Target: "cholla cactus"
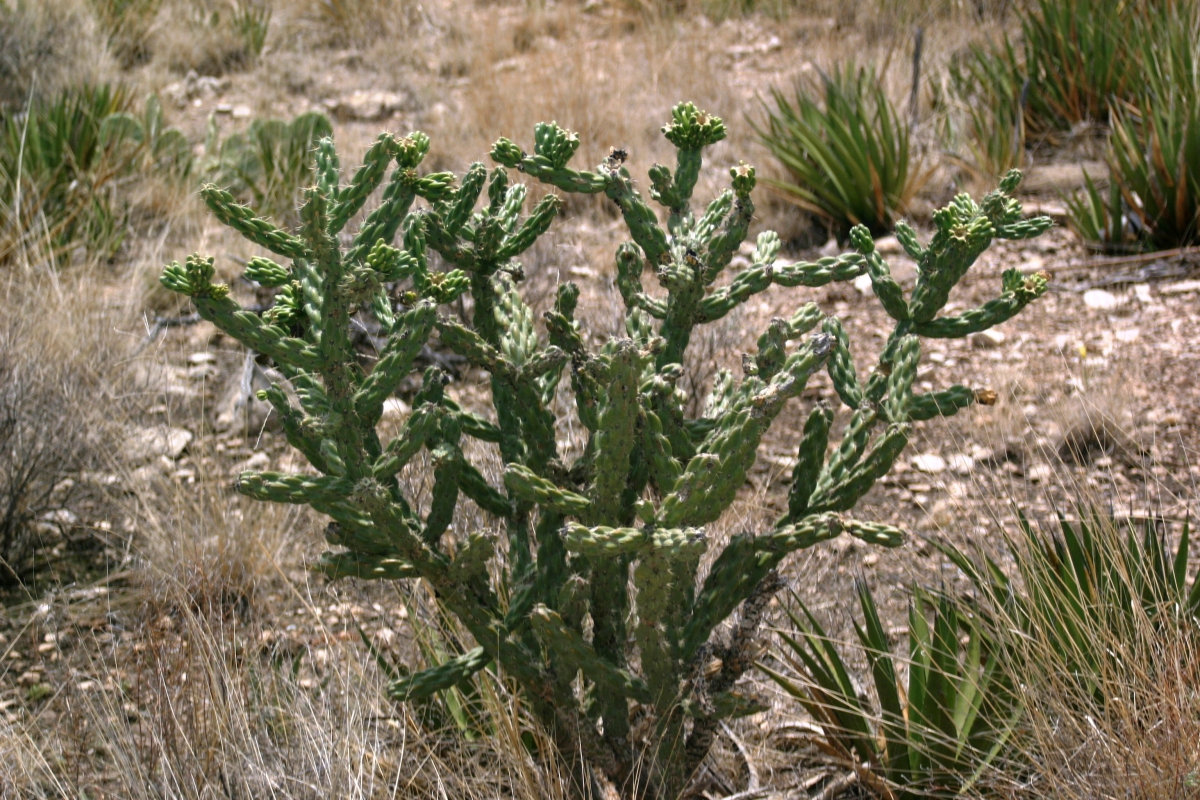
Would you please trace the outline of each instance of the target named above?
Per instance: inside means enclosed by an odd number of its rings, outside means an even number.
[[[957,386],[935,394],[912,393],[922,337],[960,337],[1006,320],[1045,290],[1045,277],[1006,273],[1001,298],[956,317],[937,317],[949,291],[994,238],[1032,237],[1050,226],[1045,218],[1025,222],[1010,194],[1021,177],[1015,172],[978,207],[964,195],[936,215],[937,233],[925,248],[906,226],[897,235],[921,266],[916,289],[906,298],[863,227],[853,231],[856,252],[811,263],[776,264],[781,242],[773,232],[759,235],[750,265],[720,289],[713,286],[745,238],[753,212],[754,169],[732,168],[731,187],[697,215],[690,206],[704,148],[725,136],[723,122],[683,103],[662,131],[678,150],[677,166],[650,169],[650,196],[667,210],[666,227],[635,189],[618,150],[591,172],[568,168],[579,139],[555,124],[538,125],[532,155],[505,138],[493,147],[494,171],[475,163],[452,189],[453,176],[416,171],[429,142],[422,134],[380,137],[349,184],[341,187],[334,146],[326,139],[317,152],[317,185],[308,191],[296,234],[279,230],[211,187],[203,195],[218,219],[292,264],[253,259],[246,277],[283,290],[262,318],[240,310],[200,257],[166,267],[163,284],[193,297],[200,315],[278,364],[300,406],[280,386],[263,393],[280,414],[289,440],[321,474],[244,473],[238,490],[262,500],[307,504],[332,518],[326,538],[341,548],[318,565],[330,576],[425,580],[476,639],[476,649],[392,685],[395,697],[412,700],[450,687],[494,662],[515,679],[565,752],[584,755],[581,777],[611,782],[627,797],[675,798],[706,754],[719,722],[762,707],[736,684],[754,660],[756,631],[767,601],[781,583],[775,570],[791,552],[846,533],[885,547],[901,542],[900,530],[843,516],[895,461],[907,442],[910,421],[952,413],[989,395]],[[522,217],[526,188],[508,181],[511,168],[570,193],[604,193],[619,206],[632,238],[616,254],[616,283],[624,302],[626,334],[592,351],[574,318],[579,289],[564,283],[545,319],[545,343],[517,289],[524,273],[517,259],[553,223],[560,201],[551,194]],[[860,380],[840,324],[810,304],[768,325],[740,380],[720,373],[702,417],[688,419],[678,381],[693,329],[720,318],[772,284],[815,287],[867,274],[896,326],[872,374]],[[809,416],[799,448],[787,513],[772,529],[733,537],[700,580],[705,530],[734,501],[770,423],[822,368],[853,413],[839,443],[830,450],[831,409],[819,402]],[[461,408],[443,395],[444,376],[430,368],[401,432],[385,444],[375,434],[382,408],[435,328],[442,343],[490,374],[494,423]],[[582,456],[567,464],[559,452],[552,401],[568,368],[575,413],[588,438]],[[435,478],[425,518],[401,492],[395,475],[422,448],[429,450]],[[349,349],[351,316],[363,310],[378,317],[388,342],[370,370],[360,366]],[[446,537],[460,493],[503,523],[507,541],[501,546],[484,531]],[[463,435],[497,444],[505,466],[502,486],[491,485],[460,449]],[[381,182],[390,161],[397,163],[380,206],[368,214],[348,246],[339,247],[339,233]],[[466,291],[474,301],[469,327],[436,310]],[[412,287],[395,308],[387,288],[406,279]],[[428,270],[429,248],[454,267],[449,273]],[[649,268],[663,290],[649,293],[641,280]],[[634,736],[632,719],[653,736]],[[737,613],[731,631],[718,628]],[[416,196],[430,205],[412,211]]]

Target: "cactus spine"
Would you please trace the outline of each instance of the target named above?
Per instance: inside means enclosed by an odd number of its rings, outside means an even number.
[[[922,338],[963,336],[1006,320],[1045,290],[1045,277],[1006,272],[1000,298],[958,316],[938,317],[950,290],[993,239],[1030,237],[1048,228],[1048,219],[1024,220],[1010,194],[1021,177],[1015,172],[979,206],[963,195],[936,215],[937,232],[926,247],[906,225],[897,234],[921,267],[915,289],[906,297],[863,227],[851,233],[856,252],[808,263],[778,264],[779,237],[759,234],[751,264],[720,289],[714,284],[744,240],[753,212],[754,168],[743,165],[730,170],[731,187],[698,212],[691,207],[703,149],[726,135],[722,122],[685,102],[662,131],[678,150],[677,164],[650,169],[650,197],[666,209],[666,227],[635,188],[619,151],[590,172],[568,168],[579,139],[554,123],[538,125],[532,154],[503,138],[492,149],[495,170],[474,163],[462,177],[418,172],[430,141],[422,134],[380,137],[345,184],[331,140],[322,140],[296,232],[285,232],[211,186],[202,195],[216,217],[289,264],[252,258],[246,277],[280,289],[275,306],[260,317],[242,310],[213,279],[212,260],[194,256],[165,268],[162,283],[191,297],[202,317],[277,363],[298,404],[279,385],[263,393],[279,413],[288,439],[320,474],[243,473],[237,490],[261,500],[305,504],[330,517],[326,538],[337,547],[316,566],[331,576],[425,580],[474,636],[477,648],[392,686],[397,699],[417,698],[447,688],[494,662],[516,679],[565,752],[584,755],[580,775],[609,781],[628,797],[675,798],[703,758],[719,721],[760,708],[735,685],[752,663],[755,627],[779,581],[776,569],[791,552],[846,533],[885,547],[901,542],[900,530],[843,516],[901,454],[912,420],[950,414],[988,395],[957,386],[928,396],[912,393]],[[605,194],[619,206],[631,238],[615,255],[627,333],[592,350],[574,318],[579,289],[565,283],[545,319],[545,343],[518,289],[524,270],[517,259],[550,227],[561,204],[553,193],[524,213],[526,187],[510,183],[510,169],[567,192]],[[741,380],[719,375],[702,417],[688,419],[677,383],[695,327],[718,319],[772,284],[815,287],[866,274],[895,326],[872,373],[860,378],[841,325],[810,304],[769,325]],[[852,416],[839,442],[829,442],[833,411],[818,403],[804,428],[786,513],[771,530],[733,537],[700,580],[706,525],[719,518],[743,484],[762,438],[784,406],[823,368]],[[408,420],[388,443],[375,432],[383,407],[435,330],[442,344],[489,373],[495,424],[461,409],[443,394],[444,374],[428,369]],[[551,403],[565,371],[587,442],[583,455],[568,465],[559,452]],[[429,452],[435,480],[424,519],[395,476],[422,448]],[[350,320],[361,312],[376,316],[388,341],[370,368],[358,364],[350,345]],[[446,541],[454,509],[464,495],[503,525],[506,543],[478,531]],[[462,453],[463,435],[496,444],[506,467],[495,486]],[[466,292],[474,303],[469,326],[437,310]],[[381,200],[348,240],[342,231],[386,179]],[[633,716],[652,720],[655,740],[647,749],[629,734]],[[428,250],[438,253],[451,270],[430,271]],[[664,290],[651,295],[642,282],[648,269]],[[717,631],[741,607],[731,635]],[[388,290],[408,286],[397,305]]]

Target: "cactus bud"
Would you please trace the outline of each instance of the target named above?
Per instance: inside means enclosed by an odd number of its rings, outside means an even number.
[[[291,276],[287,269],[269,259],[261,257],[253,257],[247,263],[244,275],[247,280],[255,282],[266,288],[275,288],[283,285],[290,280]]]
[[[754,167],[741,163],[737,166],[730,169],[733,189],[736,196],[743,199],[749,197],[756,184],[755,170]]]

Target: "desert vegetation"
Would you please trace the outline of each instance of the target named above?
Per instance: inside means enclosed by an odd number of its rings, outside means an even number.
[[[1199,602],[1195,538],[1197,277],[1196,86],[1200,9],[1172,2],[622,2],[458,3],[375,0],[0,0],[0,796],[19,798],[397,797],[634,798],[1200,797]]]

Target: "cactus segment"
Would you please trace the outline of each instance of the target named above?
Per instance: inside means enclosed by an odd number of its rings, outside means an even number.
[[[916,334],[933,338],[960,338],[991,328],[1012,318],[1031,302],[1044,294],[1048,285],[1048,276],[1043,271],[1028,277],[1016,269],[1006,271],[1003,275],[1003,292],[1001,296],[979,307],[951,317],[938,318],[913,327]]]
[[[833,412],[826,404],[819,404],[813,408],[805,425],[796,464],[793,470],[791,487],[789,493],[789,510],[787,520],[792,521],[804,516],[808,508],[810,499],[816,487],[821,467],[825,460],[830,428],[833,421]]]
[[[858,409],[864,400],[862,392],[849,348],[849,339],[838,319],[831,317],[826,319],[823,328],[824,332],[833,337],[834,347],[828,363],[828,372],[838,395],[844,404],[852,409]]]
[[[221,223],[239,232],[250,241],[285,258],[306,258],[307,248],[304,241],[281,230],[270,222],[256,216],[251,208],[237,203],[231,193],[209,184],[201,188],[200,193],[202,199]]]
[[[522,465],[513,463],[505,466],[504,483],[512,495],[525,502],[542,506],[564,515],[580,516],[585,514],[591,509],[592,503],[588,498],[557,486],[550,481],[540,477]]]
[[[622,703],[627,698],[642,702],[650,702],[651,696],[644,680],[608,662],[586,643],[581,634],[566,625],[559,614],[540,604],[532,609],[529,617],[534,629],[545,645],[592,681],[612,698],[619,698]]]
[[[365,580],[400,580],[420,577],[420,572],[410,563],[394,557],[342,550],[338,552],[325,552],[313,566],[313,569],[322,573],[331,579],[353,577]]]
[[[477,647],[440,665],[393,681],[388,688],[388,695],[394,699],[402,701],[420,700],[461,683],[486,667],[491,663],[492,658],[483,647]]]

